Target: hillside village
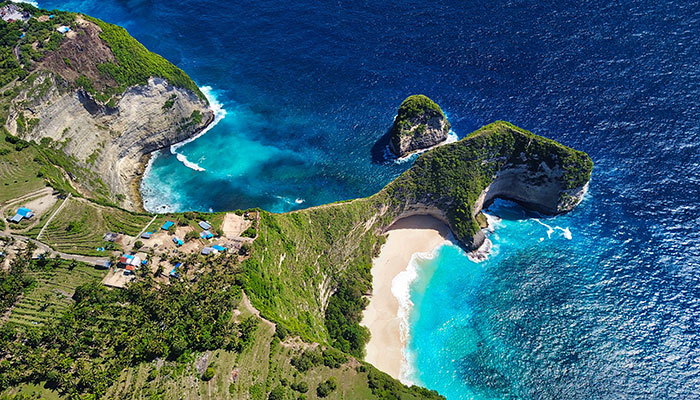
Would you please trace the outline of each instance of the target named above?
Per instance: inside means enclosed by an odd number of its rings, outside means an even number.
[[[162,283],[166,283],[173,279],[196,279],[196,275],[202,272],[197,267],[204,258],[222,254],[235,255],[241,262],[250,253],[250,245],[255,238],[260,214],[256,210],[213,214],[202,214],[191,212],[181,214],[147,215],[132,217],[133,221],[119,221],[129,214],[95,204],[86,199],[64,196],[49,188],[44,188],[7,201],[0,208],[4,221],[4,228],[0,234],[0,255],[2,268],[8,268],[14,257],[31,240],[39,245],[33,253],[34,258],[75,257],[107,272],[102,283],[108,287],[123,288],[128,283],[148,273]],[[85,226],[71,221],[77,208],[89,214],[94,212],[103,218],[103,224]],[[78,239],[80,246],[70,247]]]

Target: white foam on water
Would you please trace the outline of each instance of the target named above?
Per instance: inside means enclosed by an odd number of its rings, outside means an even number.
[[[540,221],[540,220],[536,218],[532,218],[534,221],[547,228],[547,236],[550,240],[551,239],[551,235],[556,231],[554,230],[558,230],[562,232],[562,236],[567,239],[570,240],[572,239],[572,234],[569,228],[568,227],[564,228],[557,226],[553,227]]]
[[[12,2],[17,3],[25,3],[30,4],[38,8],[39,8],[38,2],[37,1],[29,0],[11,0]]]
[[[180,153],[177,153],[177,150],[187,144],[190,143],[204,135],[220,122],[226,116],[227,112],[223,107],[223,105],[218,101],[214,90],[209,86],[202,86],[200,89],[209,102],[210,107],[214,113],[214,120],[204,129],[196,135],[181,142],[179,142],[170,146],[170,152],[182,163],[189,168],[199,172],[206,170],[196,163],[189,161],[186,156]]]
[[[143,178],[140,190],[142,194],[143,207],[146,211],[156,213],[163,213],[176,212],[181,209],[181,204],[173,201],[176,198],[171,188],[166,185],[161,185],[156,189],[146,187],[143,182],[150,173],[154,161],[161,152],[157,151],[152,153],[143,174],[144,180]],[[165,199],[169,202],[166,204],[160,202]]]
[[[446,140],[428,148],[420,150],[403,157],[393,159],[393,163],[400,164],[416,159],[415,158],[419,155],[434,148],[444,145],[457,142],[460,139],[454,131],[450,130],[446,139]],[[384,155],[386,159],[391,159],[393,154],[387,145]]]
[[[410,333],[409,318],[414,304],[411,300],[411,286],[418,277],[419,262],[432,259],[437,255],[437,250],[445,244],[453,244],[447,240],[440,244],[430,252],[420,253],[413,253],[407,267],[395,277],[392,281],[391,289],[392,293],[399,303],[398,317],[400,321],[400,335],[402,346],[402,351],[403,359],[401,365],[399,376],[399,380],[403,383],[409,385],[414,384],[411,377],[415,375],[415,356],[408,350],[407,346]]]
[[[295,203],[297,204],[301,204],[305,202],[305,199],[300,198],[296,198],[298,199],[295,199]]]

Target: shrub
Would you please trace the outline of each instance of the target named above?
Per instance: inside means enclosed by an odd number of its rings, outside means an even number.
[[[290,387],[294,390],[301,393],[305,393],[309,391],[308,384],[304,381],[300,381],[302,382],[293,383]]]
[[[348,357],[341,352],[333,348],[329,348],[323,351],[323,364],[331,368],[338,368],[344,363],[348,361]]]
[[[268,400],[284,400],[285,396],[285,392],[283,387],[281,386],[277,386],[269,393],[268,398]]]
[[[322,364],[323,358],[321,352],[317,349],[310,349],[305,351],[299,356],[293,358],[289,361],[295,368],[301,372],[305,372],[314,367]]]
[[[278,323],[276,326],[276,330],[275,334],[280,340],[284,340],[287,336],[288,334],[288,330],[282,325]]]
[[[202,376],[202,380],[207,381],[211,380],[214,377],[215,373],[215,368],[212,366],[208,366]]]
[[[248,228],[240,235],[243,237],[251,238],[255,238],[257,232],[256,228],[252,226]]]
[[[143,242],[139,240],[135,241],[137,242],[134,242],[133,248],[137,250],[143,247]]]
[[[319,384],[316,390],[318,397],[324,398],[326,397],[337,388],[337,380],[334,376],[325,381]]]

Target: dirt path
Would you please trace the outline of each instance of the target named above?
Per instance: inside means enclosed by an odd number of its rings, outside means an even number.
[[[155,220],[158,216],[158,214],[155,214],[153,217],[136,236],[136,240],[138,240],[145,231]]]
[[[244,308],[262,320],[264,324],[265,324],[273,328],[277,327],[274,323],[266,319],[261,316],[259,311],[252,305],[245,291],[242,291],[242,297],[240,307]]]
[[[3,232],[0,232],[0,236],[5,237],[10,237],[16,240],[27,242],[31,242],[35,244],[41,250],[46,252],[50,254],[52,253],[58,255],[60,258],[68,260],[74,260],[94,265],[103,264],[108,259],[103,257],[83,256],[85,255],[69,254],[55,251],[49,246],[39,241],[30,238],[25,236]]]
[[[67,197],[65,198],[63,202],[50,217],[43,226],[37,236],[37,240],[39,240],[46,228],[57,214],[62,210],[69,200],[73,194],[69,193]]]

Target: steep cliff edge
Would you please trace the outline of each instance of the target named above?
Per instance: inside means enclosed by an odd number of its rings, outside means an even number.
[[[483,242],[484,237],[476,220],[478,213],[495,198],[504,198],[516,201],[527,207],[546,214],[557,214],[572,210],[581,200],[586,190],[593,164],[587,155],[504,122],[499,121],[481,128],[458,142],[436,148],[418,158],[413,167],[407,171],[384,189],[393,205],[401,210],[396,219],[406,215],[428,212],[447,223],[459,241],[470,250],[478,248]]]
[[[450,129],[450,125],[443,112],[437,104],[424,95],[412,95],[405,99],[400,106],[390,133],[390,149],[399,157],[404,157],[414,152],[432,147],[446,140]]]
[[[497,197],[515,200],[527,207],[549,214],[561,213],[573,209],[583,197],[594,165],[587,155],[504,122],[496,122],[474,132],[458,142],[442,145],[430,150],[418,157],[414,165],[378,193],[370,197],[332,204],[285,214],[262,213],[258,239],[254,243],[251,258],[244,263],[247,275],[246,291],[257,308],[267,317],[320,341],[328,341],[338,348],[360,356],[368,334],[359,324],[362,310],[366,304],[364,295],[372,291],[371,262],[382,245],[384,232],[397,220],[412,215],[431,215],[445,222],[462,245],[469,250],[477,249],[485,239],[476,218],[483,207]]]
[[[20,69],[0,71],[6,80],[12,78],[2,90],[0,119],[11,134],[60,149],[68,155],[73,163],[93,172],[97,176],[83,179],[67,171],[78,188],[87,195],[113,202],[130,209],[138,209],[142,206],[134,183],[141,174],[145,155],[193,136],[213,121],[214,116],[203,94],[185,73],[161,57],[149,51],[134,39],[122,28],[79,14],[52,11],[53,18],[49,18],[49,12],[21,3],[30,16],[28,20],[3,25],[3,49],[14,48],[14,58]],[[59,27],[69,27],[66,33],[57,32]]]

